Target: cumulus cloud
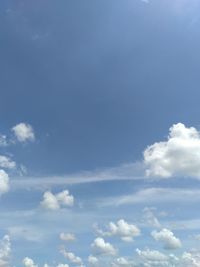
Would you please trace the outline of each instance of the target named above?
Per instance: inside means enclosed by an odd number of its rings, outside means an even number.
[[[5,192],[9,191],[9,177],[7,173],[3,170],[0,170],[0,194],[7,193]]]
[[[134,237],[136,237],[140,235],[140,230],[136,225],[132,224],[128,224],[125,220],[121,219],[122,220],[117,221],[117,223],[110,222],[108,226],[108,231],[105,231],[105,232],[99,229],[97,229],[97,232],[103,236],[118,236],[124,241],[129,242],[133,241]]]
[[[169,230],[164,228],[160,232],[154,231],[151,234],[152,236],[155,240],[163,243],[165,249],[177,249],[181,247],[182,246],[181,242],[178,238],[174,236],[174,233]]]
[[[7,235],[5,235],[1,241],[0,244],[0,266],[3,267],[9,267],[10,265],[11,248],[11,246],[10,237]]]
[[[156,250],[152,250],[148,249],[142,251],[138,249],[136,249],[136,251],[139,256],[141,260],[142,265],[139,264],[135,266],[143,266],[154,267],[152,266],[166,267],[175,266],[170,264],[170,258],[166,255]]]
[[[57,267],[69,267],[69,265],[67,264],[58,264]]]
[[[98,237],[98,238],[95,239],[91,246],[95,254],[104,255],[116,255],[117,251],[110,243],[106,242],[105,242],[103,238]]]
[[[65,190],[59,193],[54,195],[52,192],[48,191],[47,191],[44,193],[42,203],[41,201],[41,206],[46,209],[53,210],[57,210],[61,208],[62,206],[65,207],[69,207],[73,206],[74,202],[74,197],[71,195],[70,195],[68,190]]]
[[[33,141],[35,140],[35,136],[34,131],[31,125],[26,123],[20,123],[16,125],[12,128],[12,130],[16,138],[19,142]]]
[[[70,263],[79,265],[83,265],[82,259],[74,254],[75,253],[69,252],[65,251],[67,250],[62,249],[61,252],[64,257],[68,260],[70,261]]]
[[[134,261],[132,260],[127,259],[123,257],[121,257],[116,259],[112,262],[111,266],[114,267],[131,267],[136,266]]]
[[[99,261],[98,258],[92,255],[89,255],[88,258],[88,263],[92,266],[93,266],[97,265]]]
[[[147,148],[144,152],[144,162],[146,166],[146,176],[156,176],[165,178],[175,176],[196,177],[200,178],[200,133],[196,128],[192,127],[186,127],[183,123],[179,123],[173,125],[169,130],[169,135],[167,141],[157,142]]]
[[[25,267],[38,267],[38,265],[36,265],[32,259],[28,257],[26,257],[23,259],[23,263]]]
[[[75,235],[71,233],[62,233],[64,232],[60,233],[60,239],[64,241],[69,241],[67,242],[74,241],[76,239]]]
[[[8,157],[1,155],[0,156],[0,167],[3,168],[8,169],[12,169],[16,167],[16,163],[13,161]]]

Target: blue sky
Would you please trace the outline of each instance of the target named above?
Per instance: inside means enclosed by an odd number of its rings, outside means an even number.
[[[199,47],[200,43],[199,29],[200,23],[199,11],[200,5],[199,0],[122,0],[47,1],[1,0],[0,5],[0,198],[0,267],[22,266],[29,267],[108,267],[198,267],[200,263],[200,218],[198,212],[200,197],[199,181],[200,173],[199,71],[200,61]]]

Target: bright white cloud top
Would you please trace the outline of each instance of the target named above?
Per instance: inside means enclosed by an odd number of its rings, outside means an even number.
[[[147,168],[146,173],[147,176],[156,176],[166,178],[174,176],[195,177],[200,178],[200,133],[196,128],[192,127],[186,127],[183,123],[179,123],[173,125],[169,130],[169,135],[167,141],[157,142],[147,148],[144,152],[144,162]]]
[[[16,125],[15,125],[12,129],[13,132],[18,141],[24,143],[22,142],[33,141],[35,140],[35,136],[33,128],[30,124],[24,123],[20,123]]]

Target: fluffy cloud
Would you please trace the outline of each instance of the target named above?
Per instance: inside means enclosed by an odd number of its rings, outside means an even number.
[[[133,238],[140,235],[140,229],[136,226],[133,224],[128,224],[125,220],[121,219],[116,224],[112,222],[110,222],[108,227],[108,231],[105,232],[99,229],[97,229],[98,233],[104,236],[118,236],[124,241],[128,242],[133,241]]]
[[[163,243],[165,249],[177,249],[181,247],[181,242],[178,238],[174,236],[173,232],[170,231],[170,230],[163,228],[160,232],[154,231],[151,234],[153,238],[157,241],[159,241]]]
[[[200,178],[200,133],[193,127],[187,128],[183,123],[179,123],[173,125],[169,130],[168,140],[161,142],[157,142],[147,148],[144,152],[144,162],[147,168],[146,172],[147,176],[158,176],[166,178],[173,176],[183,176],[196,177]]]
[[[67,250],[62,249],[61,252],[66,259],[70,261],[70,263],[79,265],[83,265],[82,259],[74,254],[75,253],[69,252],[65,251]]]
[[[140,258],[141,262],[142,263],[135,266],[146,266],[151,267],[155,266],[160,267],[166,267],[175,266],[170,264],[170,257],[156,250],[151,250],[147,249],[142,251],[138,249],[136,249],[136,251]]]
[[[68,190],[65,190],[59,193],[54,195],[54,194],[49,191],[46,191],[43,196],[43,201],[41,202],[41,206],[46,209],[55,210],[57,210],[61,208],[61,206],[68,207],[69,207],[73,206],[74,202],[74,197],[71,195],[70,195]]]
[[[98,258],[92,255],[91,254],[88,258],[88,263],[93,266],[98,264],[99,260],[98,262]]]
[[[91,246],[95,254],[104,255],[115,255],[117,252],[115,248],[109,243],[104,241],[104,239],[99,237],[95,239]]]
[[[29,124],[24,123],[20,123],[18,124],[12,128],[12,130],[15,136],[19,142],[33,141],[35,140],[35,136],[34,131],[31,125]]]
[[[8,157],[1,155],[0,156],[0,166],[1,168],[12,169],[16,167],[16,163],[13,161]]]
[[[23,263],[25,267],[38,267],[31,258],[27,257],[26,256],[23,260]]]
[[[9,189],[9,177],[7,173],[3,170],[0,170],[0,194],[6,193]]]
[[[135,262],[133,260],[129,260],[123,257],[121,257],[116,259],[112,262],[111,266],[114,267],[130,267],[135,266]]]
[[[64,241],[74,241],[76,239],[74,234],[70,233],[60,233],[60,239]]]
[[[10,238],[8,235],[5,235],[1,241],[0,244],[0,266],[3,267],[8,267],[10,266],[9,262],[10,262],[11,247]]]

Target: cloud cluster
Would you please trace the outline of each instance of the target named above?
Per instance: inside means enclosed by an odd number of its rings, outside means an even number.
[[[48,191],[45,192],[43,196],[43,199],[41,203],[41,206],[46,209],[53,210],[57,210],[61,208],[62,207],[69,207],[73,206],[74,202],[74,197],[71,195],[70,195],[68,190],[65,190],[59,193],[54,195],[52,192]]]
[[[118,223],[110,222],[107,228],[109,229],[107,231],[103,231],[99,229],[97,229],[97,232],[103,236],[118,236],[124,241],[129,242],[133,241],[134,238],[140,235],[140,230],[136,225],[127,223],[125,220],[121,219],[120,220],[116,222]]]
[[[146,176],[156,176],[165,178],[174,176],[195,177],[200,178],[200,133],[196,128],[192,127],[186,127],[183,123],[179,123],[173,125],[169,130],[168,140],[160,142],[157,142],[147,148],[144,152],[144,162],[146,166]]]

